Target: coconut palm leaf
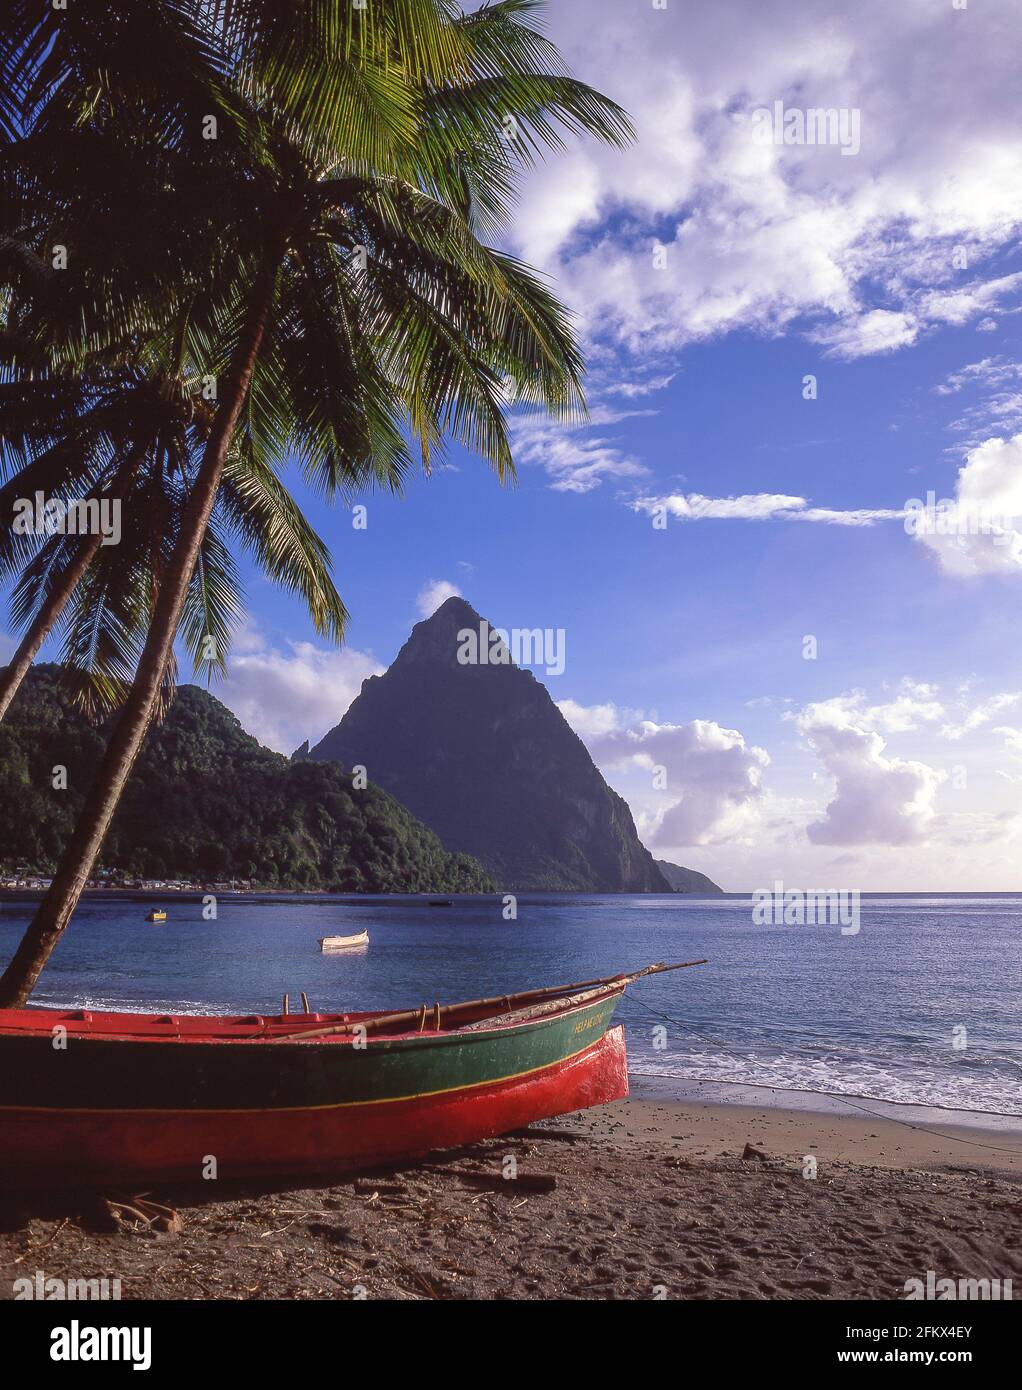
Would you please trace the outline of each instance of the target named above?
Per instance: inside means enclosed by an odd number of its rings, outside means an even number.
[[[272,469],[243,436],[236,452],[226,465],[220,501],[226,523],[255,558],[260,568],[274,583],[302,598],[316,632],[337,643],[343,639],[349,615],[332,581],[330,551],[309,524],[302,511]]]

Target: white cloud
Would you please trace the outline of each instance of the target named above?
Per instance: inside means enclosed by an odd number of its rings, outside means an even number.
[[[750,826],[762,793],[762,772],[770,760],[764,749],[747,745],[741,733],[708,720],[696,720],[684,725],[662,724],[644,718],[634,722],[635,711],[623,711],[612,705],[584,707],[567,700],[559,708],[586,743],[595,762],[602,768],[641,774],[642,791],[657,786],[655,796],[631,796],[641,837],[649,844],[664,846],[704,845],[732,839]]]
[[[696,493],[636,498],[630,504],[634,510],[652,515],[660,510],[680,520],[691,521],[711,519],[763,521],[767,520],[802,521],[850,526],[869,526],[878,521],[903,519],[903,510],[879,509],[835,509],[811,507],[807,499],[798,496],[764,493],[715,498]]]
[[[643,380],[635,380],[616,382],[605,387],[605,393],[609,395],[619,395],[629,399],[638,398],[664,390],[674,379],[676,372],[664,375],[652,377]]]
[[[588,0],[585,5],[551,6],[551,30],[577,72],[621,101],[637,123],[639,143],[623,153],[586,143],[531,177],[517,223],[519,249],[554,273],[595,341],[609,337],[648,357],[741,328],[773,333],[797,326],[845,357],[902,349],[942,324],[984,323],[1019,291],[1018,277],[984,273],[984,263],[1012,241],[1021,221],[1022,141],[1015,111],[1016,54],[1004,37],[1013,22],[1013,0],[989,0],[975,15],[923,0],[798,3],[736,0],[726,5],[624,6],[617,0]],[[753,140],[751,113],[777,100],[789,107],[856,108],[861,112],[862,151],[850,158],[831,146],[766,146]],[[653,263],[657,243],[666,252],[662,268]]]
[[[283,753],[290,753],[307,738],[314,744],[339,721],[367,678],[385,669],[368,653],[350,648],[322,649],[309,642],[288,642],[284,649],[268,646],[257,631],[249,628],[236,647],[237,654],[230,659],[230,676],[215,689],[216,696],[235,713],[246,730],[266,746]]]
[[[941,735],[955,742],[967,734],[991,722],[993,718],[1016,705],[1022,696],[1022,692],[1006,692],[997,694],[975,706],[961,717],[957,722],[945,724],[941,729]]]
[[[588,706],[583,706],[572,700],[567,699],[557,702],[558,708],[574,732],[585,741],[606,735],[617,729],[621,722],[621,712],[616,704],[610,703]]]
[[[814,887],[854,868],[861,887],[897,889],[912,881],[943,889],[1017,886],[1017,859],[1022,819],[1011,806],[1014,772],[1004,770],[1005,755],[970,754],[970,784],[975,771],[980,803],[970,807],[965,793],[952,779],[954,811],[937,811],[937,795],[949,774],[926,759],[899,757],[886,745],[889,738],[910,737],[917,746],[934,747],[943,720],[965,724],[975,712],[1006,707],[1004,694],[971,704],[969,682],[945,697],[934,684],[906,678],[871,700],[863,690],[846,693],[787,714],[779,708],[790,701],[749,701],[761,711],[775,705],[781,718],[798,729],[820,769],[808,779],[792,769],[789,748],[776,749],[773,766],[766,750],[749,744],[741,733],[705,719],[674,726],[609,703],[587,706],[568,700],[558,705],[613,786],[629,801],[641,838],[662,857],[692,864],[691,847],[698,846],[697,867],[731,888],[749,888],[778,879]],[[992,730],[1022,757],[1022,731],[1004,726]],[[991,784],[1002,786],[1008,805],[990,805]],[[654,788],[654,769],[667,769],[666,788]]]
[[[835,784],[834,794],[823,815],[806,827],[809,840],[816,845],[904,845],[925,840],[935,817],[934,800],[945,773],[922,762],[905,760],[885,754],[886,743],[864,714],[857,711],[855,698],[840,697],[809,705],[795,717],[795,724]]]
[[[442,579],[430,579],[420,591],[416,598],[416,608],[421,618],[427,619],[450,597],[462,597],[462,591],[450,581]]]
[[[1014,294],[1022,284],[1022,273],[1016,273],[984,282],[980,281],[957,289],[929,291],[919,297],[920,316],[933,322],[940,322],[961,326],[1000,306],[1001,300]]]
[[[952,373],[933,389],[942,397],[967,393],[968,403],[959,417],[950,424],[949,428],[964,435],[967,445],[977,446],[993,435],[1007,436],[1022,429],[1022,363],[999,354],[971,363]]]
[[[847,360],[894,351],[916,342],[920,329],[919,321],[911,315],[898,311],[877,309],[857,315],[850,315],[837,324],[811,333],[810,337],[825,347],[826,355]]]
[[[1010,726],[1000,726],[993,729],[994,733],[1003,736],[1007,748],[1013,755],[1022,756],[1022,729]]]
[[[1010,382],[1022,382],[1022,365],[999,355],[970,363],[950,374],[934,389],[937,394],[944,395],[957,394],[966,387],[978,385],[983,387],[990,388]]]
[[[820,702],[810,707],[818,719],[838,725],[850,725],[885,734],[911,732],[942,718],[946,713],[945,705],[937,698],[939,692],[935,686],[905,677],[899,683],[891,699],[869,704],[863,691],[857,690]],[[801,715],[787,716],[799,720]]]
[[[920,510],[914,524],[915,538],[933,551],[941,567],[953,576],[968,577],[994,573],[1020,574],[1022,568],[1022,436],[1022,432],[1009,439],[991,438],[969,450],[957,478],[954,499],[947,500],[931,514]]]
[[[618,412],[596,407],[591,413],[590,424],[575,426],[565,425],[539,415],[518,416],[512,423],[512,440],[516,461],[521,464],[542,467],[549,478],[551,490],[586,494],[607,479],[639,478],[648,475],[649,469],[632,456],[624,452],[612,438],[594,437],[591,432],[593,426],[613,425],[639,412]]]
[[[944,705],[938,700],[936,687],[906,677],[900,683],[893,700],[864,706],[861,695],[857,695],[849,708],[857,720],[876,730],[886,733],[898,733],[912,731],[941,718],[945,712]]]

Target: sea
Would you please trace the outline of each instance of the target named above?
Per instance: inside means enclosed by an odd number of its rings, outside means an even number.
[[[438,901],[406,896],[343,898],[320,895],[221,895],[212,921],[199,900],[92,897],[83,901],[40,979],[33,1005],[181,1013],[277,1013],[287,992],[294,1011],[304,990],[313,1010],[327,1012],[440,1003],[597,978],[663,961],[706,960],[706,964],[640,980],[629,989],[617,1012],[626,1029],[633,1091],[663,1096],[780,1104],[802,1097],[827,1097],[830,1105],[885,1114],[906,1105],[1022,1120],[1022,894],[863,894],[857,934],[832,926],[757,925],[749,896],[519,894],[516,919],[508,920],[501,896],[467,896]],[[0,901],[0,957],[12,953],[35,905],[26,897]],[[370,931],[366,950],[321,954],[319,936]],[[151,906],[166,907],[168,922],[152,925],[144,919]]]

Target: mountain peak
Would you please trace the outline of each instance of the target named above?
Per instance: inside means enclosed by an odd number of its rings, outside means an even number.
[[[470,624],[482,621],[481,616],[472,606],[469,602],[459,595],[452,595],[439,605],[432,615],[422,621],[427,624],[448,625],[456,621]]]
[[[451,595],[427,618],[417,623],[395,659],[394,666],[424,657],[456,666],[459,641],[459,633],[467,629],[477,632],[485,620],[463,597]]]
[[[669,886],[637,836],[629,807],[605,782],[586,749],[560,713],[546,688],[526,666],[513,665],[506,648],[497,656],[485,630],[488,622],[465,600],[454,595],[415,627],[386,673],[369,678],[339,724],[312,750],[311,758],[365,766],[369,780],[390,792],[439,835],[446,848],[476,854],[502,888],[581,891],[665,892]],[[474,644],[458,636],[467,630],[477,639]]]

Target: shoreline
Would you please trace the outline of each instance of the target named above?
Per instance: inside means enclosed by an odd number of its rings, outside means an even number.
[[[1008,1126],[970,1124],[944,1119],[937,1128],[891,1116],[851,1114],[811,1107],[713,1101],[709,1099],[680,1101],[661,1096],[655,1099],[635,1092],[625,1101],[571,1117],[573,1125],[597,1139],[614,1143],[624,1137],[638,1142],[648,1140],[697,1157],[740,1156],[747,1143],[775,1158],[792,1163],[812,1154],[821,1161],[903,1170],[981,1169],[1022,1177],[1022,1119]],[[957,1117],[970,1112],[943,1112]]]
[[[860,1113],[863,1118],[921,1126],[952,1126],[965,1130],[978,1130],[992,1134],[1015,1133],[1022,1135],[1022,1113],[970,1109],[912,1101],[897,1101],[856,1092],[825,1091],[811,1088],[781,1087],[749,1082],[725,1081],[629,1071],[631,1098],[669,1104],[753,1108],[845,1116],[851,1111]]]

